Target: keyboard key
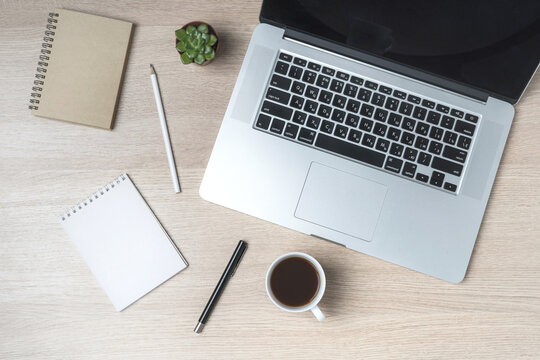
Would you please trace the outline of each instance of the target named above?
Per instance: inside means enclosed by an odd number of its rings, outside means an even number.
[[[325,120],[322,122],[321,131],[331,134],[333,131],[334,125],[335,124],[329,121]]]
[[[416,106],[413,113],[413,117],[420,120],[424,120],[426,116],[427,111],[426,109],[422,107]]]
[[[416,128],[415,132],[418,134],[426,136],[428,133],[430,126],[427,124],[423,122],[418,122]]]
[[[447,129],[452,129],[455,121],[455,119],[449,116],[445,115],[443,116],[442,117],[441,126]]]
[[[303,94],[305,88],[305,84],[302,83],[297,81],[294,81],[293,86],[292,84],[291,92],[301,95]]]
[[[375,145],[376,137],[372,135],[368,134],[364,134],[363,138],[362,139],[362,145],[372,148]]]
[[[329,104],[331,102],[333,95],[331,92],[324,90],[323,89],[320,93],[319,97],[319,101]]]
[[[330,86],[330,89],[335,92],[340,93],[342,92],[344,86],[344,82],[339,80],[333,79]]]
[[[348,132],[348,128],[345,126],[341,125],[337,125],[335,129],[334,134],[335,135],[338,137],[342,138],[346,138]]]
[[[299,58],[295,57],[297,58],[294,58],[293,63],[300,66],[305,67],[307,63],[307,61],[303,59]]]
[[[397,173],[400,173],[402,167],[403,161],[403,160],[388,156],[386,162],[384,169]]]
[[[467,137],[461,135],[459,138],[457,143],[458,147],[460,147],[467,150],[469,149],[471,141],[471,139]]]
[[[371,103],[377,106],[383,106],[386,98],[383,94],[379,93],[374,93],[373,97],[372,98]]]
[[[343,72],[338,71],[336,77],[342,80],[347,81],[349,79],[349,75]]]
[[[310,130],[304,127],[300,129],[300,132],[298,136],[298,140],[305,143],[312,144],[315,138],[316,133],[314,130]]]
[[[405,117],[402,126],[402,128],[406,130],[413,131],[416,123],[416,121],[410,118]]]
[[[363,134],[359,131],[354,129],[351,129],[349,133],[348,140],[352,141],[356,143],[359,143],[362,135]]]
[[[403,157],[407,160],[415,162],[418,154],[418,150],[413,149],[409,147],[407,147],[404,152],[404,153]]]
[[[396,100],[398,99],[388,97],[386,101],[385,108],[390,110],[395,111],[398,109],[399,104],[399,100]]]
[[[464,113],[465,112],[456,109],[452,109],[450,113],[451,115],[461,119],[462,117],[463,119]]]
[[[364,130],[366,132],[370,132],[372,128],[373,124],[373,121],[366,119],[367,118],[362,118],[360,125],[360,129]]]
[[[317,113],[318,115],[322,117],[329,118],[331,114],[332,108],[328,106],[324,105],[320,105],[319,109]]]
[[[279,59],[289,62],[292,60],[292,56],[288,54],[284,53],[280,53],[279,58]]]
[[[363,104],[361,109],[360,114],[367,117],[371,117],[373,115],[374,107],[370,105],[364,104]]]
[[[374,83],[375,82],[367,81],[366,79],[365,86],[366,87],[370,89],[375,90],[378,88],[378,84]]]
[[[392,89],[388,87],[382,85],[379,87],[379,91],[385,94],[390,95],[391,95],[392,91]]]
[[[355,145],[349,142],[342,140],[321,133],[320,132],[314,145],[316,146],[359,161],[364,162],[377,167],[382,167],[385,159],[385,155],[376,151]]]
[[[317,86],[327,89],[330,83],[330,78],[326,76],[319,74],[319,75],[316,82]]]
[[[343,111],[338,109],[334,109],[331,118],[332,120],[337,122],[341,123],[345,120],[345,116],[347,114]]]
[[[351,127],[356,128],[358,125],[360,120],[359,116],[352,114],[348,113],[345,122],[345,124]]]
[[[364,80],[360,78],[355,76],[352,76],[351,78],[351,82],[354,84],[359,85],[363,85]]]
[[[467,152],[451,146],[447,145],[444,149],[443,153],[443,157],[459,162],[464,163],[466,159],[467,155]]]
[[[418,136],[415,143],[415,147],[422,150],[426,150],[428,146],[429,140],[426,138],[419,136]]]
[[[335,70],[327,67],[323,67],[322,72],[325,74],[332,76],[335,74]]]
[[[295,139],[298,132],[299,126],[291,123],[287,123],[286,128],[285,126],[284,136],[290,138]]]
[[[416,104],[420,104],[421,99],[418,97],[413,95],[409,95],[407,99],[409,101]]]
[[[320,71],[321,67],[321,65],[314,63],[310,62],[308,65],[308,68],[315,71]]]
[[[286,75],[289,68],[289,64],[286,63],[281,61],[278,61],[276,64],[274,71],[280,74],[285,75]]]
[[[390,127],[387,134],[387,138],[392,139],[390,140],[398,141],[401,135],[401,130],[398,129],[393,127]]]
[[[406,99],[406,93],[403,92],[398,90],[394,90],[393,95],[398,98],[403,99],[403,100]]]
[[[295,79],[300,79],[302,75],[303,71],[301,68],[293,65],[294,66],[291,66],[289,71],[288,76]]]
[[[421,151],[418,157],[418,163],[422,165],[429,166],[432,156],[429,154]]]
[[[435,156],[433,159],[431,166],[433,168],[440,171],[460,177],[463,169],[463,165]]]
[[[416,178],[416,180],[426,183],[427,183],[427,182],[429,178],[428,176],[420,173],[417,173]]]
[[[311,86],[308,86],[305,93],[305,96],[314,99],[316,99],[319,92],[319,89],[315,87]]]
[[[435,107],[435,103],[426,99],[422,100],[422,106],[432,109],[436,108]]]
[[[418,165],[409,162],[405,162],[402,173],[403,175],[408,177],[413,178],[416,172],[417,166]]]
[[[446,131],[444,135],[443,142],[453,145],[456,143],[458,136],[456,133],[450,131]]]
[[[445,182],[444,185],[444,189],[449,191],[454,192],[457,190],[457,186],[451,183]]]
[[[275,88],[269,87],[266,94],[266,98],[282,104],[287,105],[289,102],[290,98],[290,94],[286,92],[279,90]]]
[[[290,104],[289,105],[298,109],[302,109],[304,102],[304,98],[294,95],[291,100]]]
[[[304,76],[303,74],[302,80],[307,83],[312,84],[315,82],[317,75],[316,73],[308,70],[307,70],[305,71],[304,72]]]
[[[404,149],[404,146],[397,143],[392,143],[391,147],[390,148],[390,154],[395,155],[393,156],[401,157],[402,154]]]
[[[440,120],[441,116],[440,114],[433,111],[429,111],[426,121],[429,123],[436,125],[438,125]]]
[[[474,125],[470,123],[459,120],[456,123],[454,130],[457,132],[470,136],[474,134],[475,129],[475,125]]]
[[[307,100],[304,106],[304,110],[311,113],[315,113],[317,111],[318,103],[314,101],[310,100]]]
[[[436,109],[437,111],[442,112],[446,114],[448,114],[450,109],[449,108],[449,107],[439,104],[436,107]]]
[[[276,74],[274,74],[271,80],[270,84],[275,87],[285,90],[289,90],[292,81],[289,79]]]
[[[378,108],[377,108],[375,112],[374,119],[381,122],[385,122],[387,118],[388,112],[388,111]]]
[[[470,114],[466,114],[465,116],[465,120],[475,123],[477,123],[477,122],[479,118],[480,117]]]
[[[348,99],[343,96],[339,95],[335,95],[334,98],[332,105],[339,108],[344,108]]]
[[[278,119],[274,118],[270,127],[270,131],[279,134],[281,134],[285,125],[285,121]]]
[[[366,89],[363,88],[359,90],[358,95],[358,99],[365,102],[369,102],[372,92]]]
[[[307,116],[307,114],[299,111],[295,111],[293,116],[292,121],[301,125],[302,125],[305,123]]]
[[[409,103],[405,102],[401,102],[401,104],[399,110],[400,113],[408,116],[409,115],[412,113],[413,105]]]
[[[374,127],[373,133],[379,136],[384,137],[386,133],[387,127],[386,125],[380,123],[376,123]]]
[[[344,95],[355,98],[358,90],[358,87],[354,85],[350,84],[347,84],[345,87],[344,91]]]
[[[442,143],[434,141],[431,141],[429,147],[428,151],[434,154],[438,155],[441,153],[443,145]]]
[[[352,99],[349,99],[349,100],[346,107],[347,111],[355,113],[359,113],[358,112],[360,108],[360,102],[357,101]]]
[[[306,126],[313,129],[318,129],[321,119],[315,116],[311,115],[308,118]]]
[[[390,113],[388,119],[388,124],[398,127],[399,127],[401,122],[402,116],[398,114],[394,113]]]
[[[401,137],[401,143],[407,145],[413,145],[415,137],[415,135],[411,133],[404,131]]]
[[[376,149],[380,151],[387,152],[389,148],[390,144],[390,141],[380,138],[377,140]]]
[[[444,132],[444,130],[440,128],[433,126],[432,125],[429,137],[436,140],[441,140]]]
[[[266,130],[268,129],[271,119],[271,117],[267,115],[263,114],[259,114],[258,118],[256,122],[256,127]]]
[[[441,187],[443,183],[445,175],[442,173],[435,171],[433,171],[430,181],[430,184],[439,187]]]
[[[293,110],[289,108],[268,101],[264,101],[261,111],[269,114],[275,116],[279,117],[283,119],[288,120],[291,118]]]

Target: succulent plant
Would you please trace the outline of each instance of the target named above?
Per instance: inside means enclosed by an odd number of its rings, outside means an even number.
[[[214,46],[217,42],[217,38],[215,34],[210,33],[208,26],[205,24],[201,24],[196,27],[191,24],[184,29],[183,28],[175,31],[178,42],[176,48],[181,54],[181,59],[184,64],[189,64],[194,62],[200,65],[206,61],[215,58],[215,51]]]

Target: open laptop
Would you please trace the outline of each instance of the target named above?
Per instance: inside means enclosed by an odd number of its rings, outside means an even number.
[[[464,277],[514,115],[514,107],[537,68],[540,56],[540,5],[539,1],[453,1],[449,2],[364,0],[320,1],[291,0],[264,0],[260,16],[261,23],[254,31],[200,189],[201,196],[207,200],[451,282],[460,282]]]

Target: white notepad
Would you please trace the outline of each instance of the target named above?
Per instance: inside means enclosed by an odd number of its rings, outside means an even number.
[[[96,278],[105,291],[117,311],[121,311],[159,285],[187,267],[186,262],[128,176],[123,174],[60,217],[60,223],[90,268]]]

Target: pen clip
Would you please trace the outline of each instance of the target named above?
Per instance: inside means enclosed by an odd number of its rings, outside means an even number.
[[[241,252],[232,266],[232,270],[230,274],[230,278],[231,277],[234,275],[239,264],[244,255],[246,248],[245,246],[240,249]]]

